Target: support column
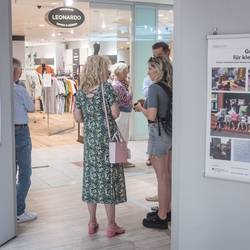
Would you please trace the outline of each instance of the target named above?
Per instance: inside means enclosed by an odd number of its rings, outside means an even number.
[[[7,0],[0,0],[0,32],[1,36],[0,49],[0,67],[1,71],[0,78],[0,160],[0,172],[1,170],[0,179],[0,246],[17,235],[16,234],[16,209],[15,186],[15,175],[14,152],[14,140],[13,117],[12,94],[12,70],[11,66],[12,62],[12,49],[11,26],[11,1]]]

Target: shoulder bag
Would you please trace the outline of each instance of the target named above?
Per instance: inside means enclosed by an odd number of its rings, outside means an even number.
[[[127,161],[128,155],[127,144],[122,135],[117,125],[117,132],[111,137],[111,136],[108,117],[107,113],[106,102],[104,95],[104,91],[103,84],[101,84],[102,97],[103,101],[103,105],[107,127],[109,139],[109,160],[111,164],[120,163],[126,163]]]

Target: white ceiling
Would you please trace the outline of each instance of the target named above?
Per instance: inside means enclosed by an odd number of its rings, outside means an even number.
[[[33,43],[42,43],[59,41],[61,42],[66,41],[70,41],[95,38],[97,35],[100,39],[119,38],[122,40],[128,40],[130,31],[129,29],[130,25],[130,11],[123,9],[103,9],[89,8],[89,3],[81,0],[75,0],[73,7],[80,9],[85,14],[85,22],[79,27],[72,29],[68,29],[58,28],[46,22],[45,19],[46,13],[52,9],[58,7],[63,6],[63,0],[12,0],[12,23],[13,35],[25,35],[26,41]],[[159,11],[159,27],[167,25],[165,24],[173,24],[173,13],[168,11]],[[160,2],[163,0],[154,0],[154,2]],[[36,7],[41,4],[41,8]]]

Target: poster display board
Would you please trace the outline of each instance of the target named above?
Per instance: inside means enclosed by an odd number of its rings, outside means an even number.
[[[206,143],[206,157],[205,176],[245,182],[250,182],[250,35],[220,35],[208,36],[208,54],[207,91],[207,120]]]

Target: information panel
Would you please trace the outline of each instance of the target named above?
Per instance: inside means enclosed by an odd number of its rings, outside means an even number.
[[[246,182],[250,182],[250,35],[222,35],[208,36],[208,61],[207,84],[208,88],[207,105],[206,159],[205,176]]]

